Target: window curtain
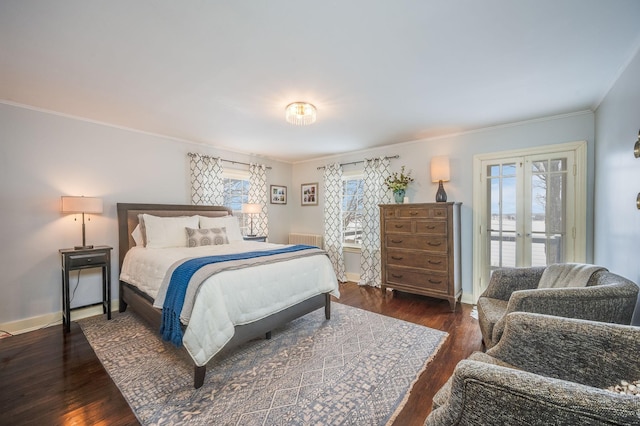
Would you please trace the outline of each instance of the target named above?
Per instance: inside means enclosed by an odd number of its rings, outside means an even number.
[[[346,282],[345,268],[343,256],[342,213],[341,205],[342,199],[342,169],[339,163],[325,166],[324,177],[324,248],[328,255],[332,263],[337,279],[341,282]]]
[[[377,287],[381,285],[380,221],[379,204],[391,203],[391,195],[384,182],[386,177],[390,175],[390,159],[382,158],[365,160],[363,184],[363,215],[361,257],[360,278],[359,285],[367,285]]]
[[[223,205],[224,201],[223,169],[221,159],[199,154],[189,153],[190,161],[191,187],[191,203],[195,205]]]
[[[253,227],[255,235],[268,236],[268,213],[267,204],[268,196],[266,172],[266,166],[262,164],[255,164],[251,163],[249,167],[249,180],[250,186],[248,196],[248,202],[262,205],[261,206],[261,213],[253,215]]]

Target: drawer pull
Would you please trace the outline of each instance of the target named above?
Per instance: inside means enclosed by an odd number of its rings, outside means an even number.
[[[428,281],[433,284],[441,284],[442,282],[442,280],[437,280],[429,279]]]
[[[418,215],[418,212],[414,211],[410,211],[409,214],[412,216],[414,216]]]
[[[428,242],[428,245],[431,246],[439,246],[443,243],[441,242]]]
[[[391,242],[397,244],[401,243],[404,241],[402,240],[393,240],[392,238]]]
[[[429,225],[425,228],[432,230],[436,228],[434,225]]]
[[[398,279],[403,277],[403,276],[401,273],[400,275],[396,274],[391,274],[393,278],[397,278]]]
[[[435,261],[429,260],[428,263],[434,265],[438,265],[442,264],[442,261]]]
[[[405,226],[403,225],[399,225],[397,224],[396,223],[395,228],[402,228]]]
[[[394,260],[401,260],[404,258],[400,256],[392,256],[390,257]]]

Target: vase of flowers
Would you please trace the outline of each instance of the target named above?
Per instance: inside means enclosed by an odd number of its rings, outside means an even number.
[[[389,176],[385,179],[385,183],[388,188],[392,190],[394,195],[394,199],[396,203],[402,203],[408,186],[410,182],[415,181],[411,176],[411,171],[405,173],[405,166],[402,166],[400,172],[394,172]]]

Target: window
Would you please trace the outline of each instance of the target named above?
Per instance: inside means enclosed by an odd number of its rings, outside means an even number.
[[[364,184],[363,180],[362,171],[358,172],[346,173],[343,176],[342,213],[343,243],[345,247],[350,247],[359,248],[362,241],[363,195],[363,188]]]
[[[250,186],[249,177],[249,171],[232,169],[223,171],[223,188],[224,200],[223,205],[232,209],[233,210],[233,214],[238,220],[240,225],[240,229],[243,235],[247,234],[249,231],[249,227],[247,220],[241,212],[242,204],[248,203],[248,195]]]
[[[224,198],[223,205],[231,208],[236,216],[240,215],[242,204],[248,203],[248,195],[250,186],[249,177],[249,171],[235,170],[226,170],[223,172]]]

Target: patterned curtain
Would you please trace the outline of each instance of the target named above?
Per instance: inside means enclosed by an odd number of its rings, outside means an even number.
[[[391,195],[384,183],[386,177],[390,175],[390,160],[383,158],[365,160],[363,194],[363,227],[362,234],[360,280],[358,284],[379,287],[381,283],[381,269],[380,216],[378,204],[391,203]]]
[[[189,153],[190,161],[191,187],[191,202],[195,205],[223,205],[224,201],[224,195],[223,178],[222,173],[223,171],[221,159],[193,153]]]
[[[342,169],[339,163],[327,165],[324,172],[324,249],[328,254],[334,268],[337,278],[341,282],[346,282],[345,268],[344,264],[343,253],[342,218],[342,211],[341,207],[342,195]]]
[[[249,179],[250,185],[248,196],[248,202],[260,204],[263,207],[261,213],[253,215],[253,227],[255,235],[268,236],[268,213],[267,204],[268,196],[266,172],[266,166],[262,164],[250,164],[249,169],[250,175]]]

